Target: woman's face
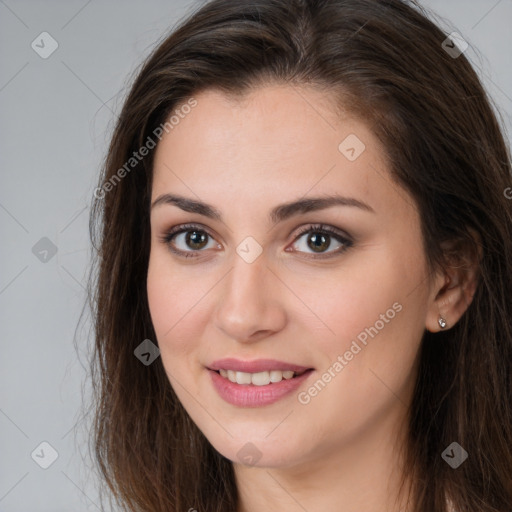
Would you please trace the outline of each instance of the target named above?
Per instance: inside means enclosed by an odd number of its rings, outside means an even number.
[[[156,149],[151,218],[151,247],[147,284],[150,311],[163,364],[171,384],[188,414],[218,451],[231,460],[257,466],[288,467],[358,446],[358,441],[389,442],[397,426],[403,423],[415,378],[416,358],[432,300],[417,211],[410,196],[391,181],[384,149],[365,124],[351,117],[337,118],[327,96],[319,91],[282,85],[257,89],[239,103],[212,89],[196,95],[197,105],[165,134]],[[186,226],[183,231],[164,241],[169,230]]]

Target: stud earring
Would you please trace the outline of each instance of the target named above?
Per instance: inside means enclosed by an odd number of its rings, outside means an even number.
[[[447,325],[445,319],[440,316],[438,320],[438,323],[441,329],[444,329],[446,326]]]

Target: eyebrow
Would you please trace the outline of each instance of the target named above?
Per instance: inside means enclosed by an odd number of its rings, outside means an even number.
[[[301,199],[279,205],[272,209],[269,215],[270,220],[274,225],[296,215],[309,212],[321,210],[335,206],[342,206],[355,207],[371,213],[376,213],[372,207],[364,202],[357,199],[334,194],[324,196]],[[151,205],[151,210],[160,205],[174,205],[187,212],[199,214],[218,221],[223,222],[222,216],[219,210],[212,206],[203,202],[195,200],[178,195],[166,193],[158,197]]]

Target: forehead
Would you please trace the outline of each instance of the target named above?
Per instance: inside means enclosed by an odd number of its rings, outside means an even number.
[[[262,160],[272,154],[279,148],[283,158],[299,158],[303,152],[313,153],[318,157],[319,151],[338,148],[336,142],[341,128],[339,119],[334,112],[334,98],[312,88],[304,89],[283,85],[274,85],[259,88],[243,95],[235,97],[214,89],[209,89],[194,97],[198,105],[172,129],[173,138],[176,146],[181,135],[187,137],[194,130],[194,138],[198,144],[198,150],[211,152],[218,151],[220,157],[232,156],[236,153],[243,153],[246,158],[259,156]],[[193,160],[195,155],[189,155]],[[168,141],[172,145],[173,141]]]
[[[386,207],[386,199],[397,206],[396,185],[391,185],[385,152],[377,139],[363,122],[347,115],[339,116],[335,107],[335,97],[317,90],[283,85],[258,88],[240,98],[226,96],[223,92],[211,89],[194,96],[198,104],[164,135],[157,147],[154,164],[153,197],[171,191],[185,195],[211,199],[216,198],[228,206],[230,201],[236,200],[238,205],[278,203],[311,194],[316,195],[335,191],[344,195],[364,197],[378,211]]]

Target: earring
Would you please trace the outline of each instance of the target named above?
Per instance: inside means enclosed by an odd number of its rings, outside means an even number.
[[[445,319],[440,316],[439,315],[438,323],[441,329],[444,329],[446,326],[447,325]]]

